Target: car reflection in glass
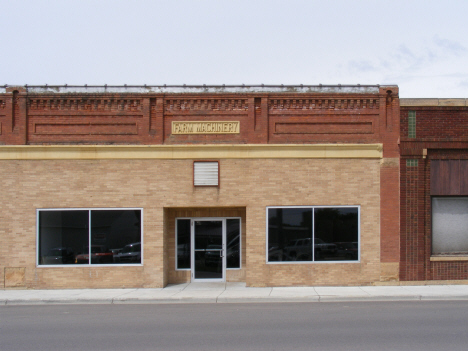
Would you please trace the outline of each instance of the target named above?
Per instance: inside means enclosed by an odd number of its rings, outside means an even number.
[[[205,265],[208,266],[216,266],[220,264],[222,259],[221,254],[222,246],[220,245],[208,245],[205,252]]]
[[[91,245],[91,264],[106,264],[113,263],[113,254],[106,246],[102,245]],[[75,259],[76,264],[89,264],[89,248],[85,247],[82,254],[77,255]]]
[[[123,248],[121,253],[117,254],[114,258],[115,263],[141,263],[141,242],[138,242],[130,244],[127,245]]]
[[[226,258],[227,268],[239,268],[240,262],[240,248],[238,244],[234,244],[236,245],[231,245],[227,247],[226,254]]]
[[[74,263],[75,259],[74,258],[74,254],[72,250],[68,248],[64,247],[58,247],[50,249],[47,253],[47,255],[42,257],[42,261],[41,264],[51,265],[56,264],[70,264]]]
[[[310,261],[312,257],[312,248],[311,244],[313,239],[307,238],[301,239],[290,241],[284,249],[285,259],[283,260],[292,261]]]
[[[315,260],[324,260],[332,258],[336,255],[337,250],[337,246],[333,243],[328,243],[321,239],[316,237],[314,240],[314,249],[315,257],[314,255]]]
[[[346,260],[357,260],[358,258],[358,247],[357,242],[336,242],[337,250],[337,256],[342,258]]]
[[[276,244],[270,244],[268,248],[268,258],[269,262],[278,261],[282,261],[283,259],[283,250]]]
[[[111,253],[112,251],[113,257],[113,261],[115,264],[116,258],[116,256],[120,253],[122,252],[122,248],[118,248],[120,249],[110,249]]]
[[[186,244],[179,244],[177,247],[177,260],[179,267],[190,268],[190,244],[184,243]]]
[[[312,261],[312,238],[305,238],[301,239],[290,241],[284,249],[283,258],[284,261]],[[337,246],[333,243],[328,243],[319,238],[315,238],[314,243],[314,260],[325,260],[335,256],[337,250]]]

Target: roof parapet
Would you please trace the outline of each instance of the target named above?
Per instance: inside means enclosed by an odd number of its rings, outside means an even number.
[[[387,86],[387,85],[337,85],[272,85],[246,85],[241,85],[122,85],[25,85],[20,87],[27,90],[27,92],[39,94],[62,93],[163,93],[350,93],[361,94],[378,93],[380,88]],[[0,93],[5,92],[7,87],[11,89],[11,86],[6,85],[0,88]],[[388,85],[389,87],[396,87],[396,85]]]

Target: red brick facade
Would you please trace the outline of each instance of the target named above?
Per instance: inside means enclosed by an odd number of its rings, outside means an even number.
[[[80,93],[74,92],[58,93],[50,89],[41,90],[22,87],[8,87],[5,94],[0,94],[0,143],[8,145],[59,144],[208,144],[212,143],[247,144],[356,143],[384,143],[384,157],[398,157],[397,141],[399,130],[398,87],[375,87],[367,93],[340,93],[338,88],[328,93],[281,92],[211,93],[114,93]],[[214,121],[233,120],[240,121],[240,134],[171,135],[171,125],[172,121],[193,121]]]
[[[431,183],[431,160],[468,160],[468,108],[465,100],[456,101],[450,100],[430,101],[408,99],[408,101],[402,100],[401,117],[401,161],[400,165],[401,175],[401,201],[400,206],[401,226],[401,249],[400,280],[407,281],[442,280],[461,280],[468,279],[468,262],[462,258],[458,261],[453,261],[454,258],[447,259],[441,258],[431,260],[432,252],[432,234]],[[408,122],[409,111],[414,111],[416,120],[415,137],[408,137]]]

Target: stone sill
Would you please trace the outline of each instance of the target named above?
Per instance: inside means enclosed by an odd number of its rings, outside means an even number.
[[[430,259],[431,263],[433,261],[468,261],[468,255],[464,255],[462,256],[431,256]]]

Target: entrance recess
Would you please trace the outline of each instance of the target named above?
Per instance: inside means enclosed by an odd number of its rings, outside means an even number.
[[[193,240],[192,245],[193,249],[192,262],[192,281],[225,281],[226,262],[225,255],[226,219],[192,219]]]
[[[179,271],[183,270],[190,271],[190,277],[191,281],[220,282],[226,281],[226,272],[230,270],[237,270],[241,269],[241,254],[242,250],[241,243],[241,217],[193,217],[191,218],[176,218],[176,270]]]

